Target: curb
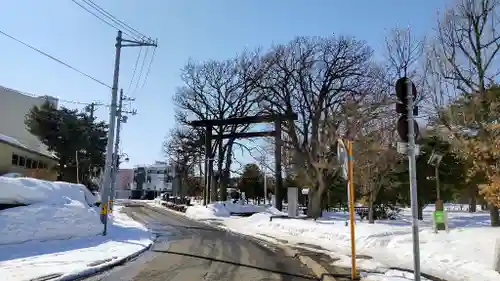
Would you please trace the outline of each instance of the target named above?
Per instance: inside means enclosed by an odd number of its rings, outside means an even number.
[[[61,277],[52,279],[52,280],[57,281],[74,281],[79,280],[90,277],[111,269],[117,266],[122,265],[136,258],[150,249],[154,243],[154,241],[144,248],[126,257],[119,259],[115,261],[106,263],[102,265],[92,267],[77,273],[73,273],[67,274]]]
[[[156,236],[147,246],[140,250],[125,257],[112,261],[105,260],[106,262],[100,265],[97,265],[78,272],[73,273],[65,274],[61,276],[50,279],[48,280],[55,281],[75,281],[90,277],[124,264],[130,261],[135,259],[152,248],[156,240]],[[137,220],[131,217],[131,219]]]
[[[193,221],[207,225],[213,228],[227,232],[244,238],[255,242],[261,244],[264,242],[273,244],[284,252],[285,255],[293,258],[297,258],[300,262],[310,269],[317,278],[322,281],[337,281],[322,265],[315,261],[311,258],[307,256],[299,255],[297,250],[285,245],[264,240],[265,239],[260,239],[250,235],[237,232],[228,228],[222,227],[208,223],[201,222],[194,220]],[[192,220],[183,214],[183,213],[166,208],[161,208],[161,210],[165,210],[170,212],[174,214],[182,215],[186,218]],[[143,206],[153,211],[158,211],[159,207],[148,205],[150,204],[144,204]]]

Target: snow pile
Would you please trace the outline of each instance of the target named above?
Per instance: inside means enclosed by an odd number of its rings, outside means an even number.
[[[111,218],[107,236],[101,236],[79,237],[66,240],[52,240],[43,242],[33,241],[20,244],[4,245],[0,246],[0,272],[1,280],[20,281],[45,279],[41,277],[53,274],[62,274],[62,277],[67,277],[84,272],[91,272],[97,268],[118,262],[127,257],[143,250],[153,242],[153,238],[145,226],[133,220],[121,212],[122,206],[115,205],[113,214]],[[75,226],[71,223],[70,227]]]
[[[24,204],[29,205],[0,211],[0,245],[19,243],[34,240],[68,239],[73,237],[94,236],[102,232],[102,227],[97,210],[91,207],[95,202],[94,196],[84,185],[61,182],[52,182],[28,178],[12,178],[0,177],[0,203],[17,204]]]
[[[65,203],[69,200],[75,200],[92,206],[96,201],[94,196],[83,184],[75,184],[63,182],[53,182],[35,179],[33,178],[17,178],[1,177],[0,175],[0,204],[26,204],[26,205],[44,202],[54,204]]]
[[[269,220],[269,216],[274,215],[284,215],[285,213],[281,212],[274,207],[266,206],[261,206],[250,204],[236,204],[229,201],[224,202],[219,202],[206,205],[207,206],[197,205],[191,206],[187,208],[185,215],[193,219],[208,219],[229,217],[233,215],[249,213],[256,213],[250,217],[253,217],[263,215]]]
[[[362,278],[363,281],[413,281],[414,279],[414,274],[412,273],[404,272],[396,270],[389,270],[384,273],[378,274],[370,274]],[[430,281],[429,279],[422,277],[421,277],[420,281]]]
[[[102,233],[102,226],[97,211],[90,208],[77,201],[71,201],[66,204],[60,205],[52,205],[41,203],[23,207],[18,207],[0,211],[0,241],[0,245],[26,242],[32,240],[66,239],[76,237],[97,235]]]
[[[221,203],[216,203],[212,204],[208,204],[207,206],[197,205],[188,207],[185,213],[185,215],[193,219],[199,220],[206,219],[210,219],[224,217],[229,217],[230,213],[226,207]]]

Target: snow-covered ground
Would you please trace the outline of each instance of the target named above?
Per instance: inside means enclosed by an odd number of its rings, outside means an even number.
[[[424,219],[420,224],[420,248],[422,272],[450,281],[491,281],[500,280],[500,274],[494,271],[493,264],[496,239],[500,237],[500,228],[489,228],[489,215],[485,212],[469,213],[458,210],[448,211],[450,232],[441,231],[437,234],[432,231],[431,224],[432,206],[424,210]],[[273,218],[270,222],[271,215],[281,214],[277,209],[250,205],[243,205],[247,213],[252,207],[258,213],[247,218],[230,216],[230,212],[236,212],[240,205],[223,202],[206,206],[196,205],[188,208],[185,215],[193,219],[208,222],[214,222],[233,231],[266,239],[276,238],[294,244],[306,244],[320,247],[337,259],[336,265],[350,267],[350,228],[345,225],[347,213],[325,213],[323,217],[315,222],[310,220]],[[376,281],[387,280],[396,281],[413,280],[412,274],[389,270],[390,267],[413,269],[412,237],[411,232],[411,215],[409,210],[403,210],[398,220],[388,221],[378,221],[374,224],[369,224],[365,221],[356,221],[356,251],[358,255],[367,255],[374,259],[358,259],[357,263],[361,271],[379,271],[384,274],[369,274],[364,280]]]
[[[23,204],[28,205],[8,209],[0,211],[0,274],[2,280],[14,281],[18,280],[23,281],[54,274],[62,276],[75,275],[94,271],[101,267],[118,262],[147,248],[154,241],[151,233],[142,225],[121,212],[122,206],[115,206],[113,214],[109,219],[108,236],[102,236],[103,227],[99,218],[99,209],[94,206],[95,198],[83,185],[72,184],[60,182],[50,182],[27,178],[10,178],[0,177],[0,204]]]

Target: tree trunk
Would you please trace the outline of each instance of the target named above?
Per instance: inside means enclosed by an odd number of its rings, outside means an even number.
[[[417,211],[418,220],[423,220],[423,213],[424,205],[422,204],[418,204],[418,213]]]
[[[489,203],[489,207],[491,226],[494,227],[500,227],[500,220],[499,211],[498,207],[494,206],[490,204]]]
[[[310,188],[309,191],[308,209],[307,214],[308,212],[308,217],[314,218],[315,219],[321,217],[322,210],[321,209],[321,195],[316,189]]]
[[[221,180],[221,190],[220,194],[221,196],[221,200],[223,201],[227,200],[227,189],[230,183],[230,173],[231,169],[230,169],[232,161],[232,152],[233,142],[234,141],[230,140],[227,145],[227,147],[225,150],[226,155],[225,166],[224,172],[222,173]]]
[[[469,212],[476,212],[477,200],[477,187],[475,186],[473,186],[470,191],[469,209]]]
[[[368,201],[368,220],[369,224],[374,224],[374,212],[373,208],[374,202],[375,201],[374,198],[375,197],[373,193],[374,192],[370,192],[369,198]]]
[[[217,178],[217,174],[216,173],[214,177],[212,177],[211,184],[211,202],[214,202],[219,201],[219,191],[218,193],[220,186],[220,175],[222,171],[224,157],[223,144],[222,138],[218,140],[217,153],[217,172],[219,176]],[[215,158],[215,153],[214,156]]]

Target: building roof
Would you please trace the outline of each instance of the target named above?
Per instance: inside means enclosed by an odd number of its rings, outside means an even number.
[[[16,139],[2,134],[0,134],[0,143],[3,143],[13,147],[15,147],[24,151],[41,156],[47,158],[57,161],[58,159],[59,158],[54,155],[50,155],[52,154],[42,152],[28,147],[20,142]]]

